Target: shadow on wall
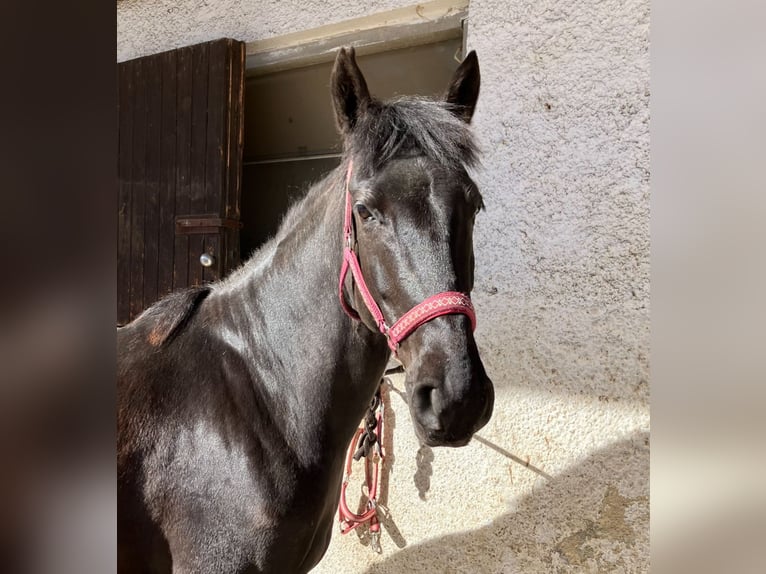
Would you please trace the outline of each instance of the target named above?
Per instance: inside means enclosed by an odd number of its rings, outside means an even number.
[[[369,568],[367,574],[414,572],[421,574],[472,573],[649,572],[649,432],[640,432],[592,454],[580,463],[538,487],[517,502],[514,509],[479,529],[447,536],[403,549]],[[460,511],[470,512],[470,504]]]

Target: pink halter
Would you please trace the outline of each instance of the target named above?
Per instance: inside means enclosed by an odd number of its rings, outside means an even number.
[[[469,317],[473,330],[476,326],[476,317],[470,297],[466,294],[452,291],[442,292],[426,299],[408,311],[391,326],[387,324],[379,307],[374,300],[363,277],[357,255],[353,249],[352,208],[349,187],[352,171],[353,162],[349,161],[346,179],[346,200],[344,224],[344,255],[339,282],[339,297],[342,308],[352,319],[359,320],[359,315],[346,303],[343,292],[343,287],[349,268],[358,287],[367,308],[375,320],[380,332],[386,336],[390,348],[395,354],[400,342],[423,324],[439,316],[450,314],[463,314]]]

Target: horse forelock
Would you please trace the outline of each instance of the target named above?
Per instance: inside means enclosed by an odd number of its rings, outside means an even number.
[[[378,170],[386,163],[398,157],[423,156],[450,169],[475,166],[479,159],[478,147],[469,125],[457,116],[455,106],[443,101],[413,97],[403,97],[385,102],[373,101],[359,120],[355,128],[346,141],[346,147],[361,169]]]

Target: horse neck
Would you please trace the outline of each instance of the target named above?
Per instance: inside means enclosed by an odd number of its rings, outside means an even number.
[[[377,386],[389,354],[383,338],[347,316],[341,309],[338,299],[338,280],[342,257],[345,168],[341,167],[312,189],[304,200],[291,210],[275,238],[222,287],[221,292],[229,295],[221,307],[230,339],[237,341],[252,373],[247,383],[255,385],[256,395],[271,405],[271,412],[283,413],[282,421],[275,420],[296,451],[300,451],[309,463],[321,445],[345,449]]]

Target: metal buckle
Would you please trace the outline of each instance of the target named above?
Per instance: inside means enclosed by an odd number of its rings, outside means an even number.
[[[378,554],[382,554],[382,548],[380,542],[380,531],[370,532],[370,547],[372,551]]]

